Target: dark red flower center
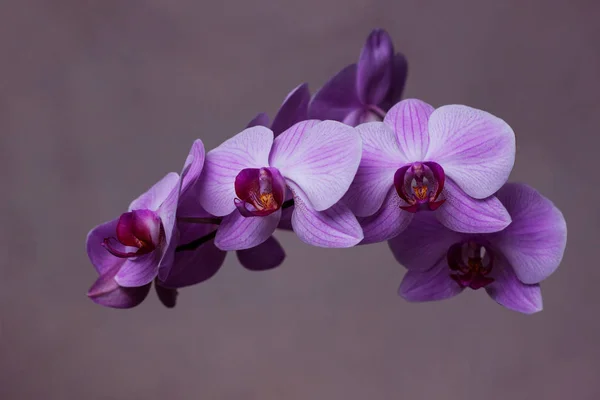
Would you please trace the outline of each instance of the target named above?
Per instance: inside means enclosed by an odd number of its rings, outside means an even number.
[[[284,179],[276,168],[251,168],[242,170],[237,176],[235,182],[235,190],[238,198],[234,199],[236,205],[241,214],[247,217],[254,216],[266,216],[280,209],[284,200],[286,187]]]
[[[394,177],[394,185],[399,197],[403,199],[409,205],[400,207],[407,211],[414,213],[420,210],[435,210],[444,203],[445,199],[438,200],[444,186],[445,176],[443,168],[438,164],[434,162],[417,162],[403,166],[397,170]]]
[[[116,237],[109,237],[104,239],[102,245],[113,255],[120,258],[124,258],[137,257],[154,251],[158,246],[162,239],[163,233],[161,221],[157,214],[153,211],[147,210],[135,210],[121,215],[118,222],[116,230]]]
[[[469,287],[474,290],[479,289],[488,285],[495,280],[487,275],[491,273],[493,266],[493,255],[486,247],[473,241],[469,241],[464,243],[459,243],[451,246],[447,254],[447,258],[450,269],[450,277],[463,288]]]

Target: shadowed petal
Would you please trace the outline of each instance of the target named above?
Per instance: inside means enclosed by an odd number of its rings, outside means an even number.
[[[431,161],[439,163],[444,169],[446,175],[456,182],[469,196],[480,199],[491,196],[506,182],[514,164],[515,156],[515,138],[514,133],[508,124],[501,119],[483,111],[460,105],[448,105],[436,109],[429,119],[429,131],[430,143],[426,158]]]
[[[511,183],[505,185],[497,194],[498,199],[502,202],[510,214],[513,222],[503,231],[496,234],[490,239],[508,260],[520,280],[525,283],[532,284],[542,281],[555,271],[562,260],[566,246],[567,234],[566,222],[562,213],[551,201],[532,188],[523,184]]]
[[[259,168],[268,166],[268,158],[273,142],[273,132],[269,129],[260,125],[246,129],[234,137],[227,140],[218,147],[207,153],[203,173],[200,179],[199,193],[200,203],[205,210],[216,216],[223,216],[231,214],[236,208],[234,202],[236,197],[234,185],[235,179],[238,173],[245,168]]]
[[[381,208],[374,214],[368,217],[359,217],[358,220],[363,229],[364,239],[360,244],[367,244],[380,242],[394,238],[402,232],[409,226],[414,214],[403,210],[399,207],[406,204],[398,196],[393,188],[388,191],[388,194]]]
[[[126,260],[126,259],[113,256],[102,244],[104,239],[110,237],[115,237],[119,218],[115,219],[97,226],[88,233],[86,241],[86,248],[89,259],[96,270],[101,276],[111,270],[118,269]],[[125,250],[124,245],[121,251]]]
[[[398,103],[389,110],[384,119],[384,123],[391,127],[396,134],[399,146],[404,154],[404,159],[408,162],[424,161],[429,145],[428,121],[430,116],[434,110],[432,106],[420,100],[414,99],[407,99]]]
[[[158,210],[160,206],[171,193],[175,187],[179,187],[180,183],[179,175],[174,172],[169,173],[147,191],[141,195],[130,204],[128,211],[131,211],[141,209],[148,209],[154,211]]]
[[[451,179],[447,179],[442,194],[445,198],[445,202],[434,212],[440,222],[449,229],[459,232],[468,233],[487,233],[500,231],[508,226],[511,222],[511,218],[507,210],[497,198],[493,196],[480,200],[472,198],[462,191]]]
[[[271,128],[275,136],[276,137],[295,124],[308,119],[308,107],[310,100],[310,94],[307,83],[303,83],[290,92],[282,104],[272,123]]]
[[[285,132],[275,140],[274,150],[271,155],[271,165],[279,170],[289,184],[290,180],[300,187],[305,194],[312,208],[318,211],[326,210],[339,201],[347,191],[356,173],[360,162],[362,149],[362,141],[356,129],[335,121],[324,121],[316,124],[311,128],[300,131],[298,127],[313,122],[303,122],[294,126]]]
[[[276,229],[281,217],[281,210],[278,210],[267,216],[244,217],[237,211],[223,218],[216,235],[215,241],[215,245],[222,250],[230,251],[231,250],[240,250],[254,247],[262,243],[268,239]]]
[[[356,90],[356,85],[357,65],[353,64],[346,67],[325,84],[314,96],[309,105],[309,118],[313,119],[343,121],[350,113],[358,108],[362,108],[362,104],[358,98]]]
[[[463,290],[455,281],[450,278],[449,269],[445,258],[431,269],[424,271],[409,271],[405,274],[398,291],[399,295],[408,301],[413,302],[422,302],[444,300],[460,294]]]
[[[252,119],[245,128],[248,128],[256,126],[260,126],[269,127],[269,118],[267,114],[265,113],[260,113]]]
[[[491,276],[496,280],[485,288],[490,297],[503,306],[509,309],[526,314],[532,314],[543,310],[543,304],[541,290],[539,284],[525,284],[519,281],[510,265],[504,260],[500,258],[497,262],[493,270]]]
[[[162,286],[158,280],[156,280],[154,285],[157,296],[163,305],[168,308],[175,308],[176,304],[178,293],[177,289],[167,288]]]
[[[413,214],[414,218],[406,229],[400,234],[388,242],[390,248],[394,256],[399,263],[410,270],[423,271],[431,268],[440,262],[440,260],[445,260],[448,251],[451,246],[463,240],[463,235],[448,229],[441,225],[435,216],[433,212],[420,212]]]
[[[386,111],[390,109],[395,104],[400,101],[404,90],[408,71],[408,64],[404,55],[400,53],[396,53],[393,58],[392,77],[389,91],[384,101],[380,105],[381,108]]]
[[[243,266],[249,270],[256,271],[260,271],[272,269],[279,266],[284,260],[286,255],[283,249],[277,240],[272,235],[263,243],[255,247],[243,250],[238,250],[236,254],[239,261]]]
[[[355,177],[348,191],[344,197],[344,201],[357,216],[371,216],[380,209],[390,189],[394,184],[394,173],[407,161],[398,144],[395,133],[385,124],[381,122],[371,122],[360,125],[355,129],[361,134],[363,143],[361,160]]]
[[[338,203],[326,210],[322,211],[315,211],[304,199],[305,195],[299,188],[294,188],[294,200],[295,204],[292,219],[293,230],[302,241],[314,246],[332,248],[344,248],[351,247],[359,243],[363,238],[363,234],[362,229],[356,218],[349,208],[342,203]]]
[[[163,285],[170,288],[180,288],[200,283],[210,278],[215,275],[222,265],[226,256],[226,252],[219,249],[215,246],[214,239],[203,244],[195,250],[180,251],[176,252],[173,264],[168,276],[163,279]],[[178,224],[181,235],[179,240],[179,244],[185,244],[207,235],[217,229],[217,225],[207,224],[185,223],[182,222]]]
[[[132,308],[142,303],[149,293],[151,283],[138,287],[120,287],[114,279],[115,274],[119,269],[114,267],[112,271],[107,271],[99,277],[90,289],[87,294],[90,299],[97,304],[108,307],[122,309]]]
[[[291,224],[291,220],[294,208],[293,205],[290,207],[282,208],[282,214],[281,219],[278,225],[278,229],[293,231],[292,225]],[[293,196],[292,191],[288,189],[286,193],[285,201],[293,200]]]
[[[361,52],[357,66],[357,81],[356,79],[357,94],[362,103],[376,105],[383,101],[389,90],[391,85],[394,50],[391,37],[384,29],[375,29],[369,35]]]
[[[194,185],[200,176],[205,162],[205,149],[203,143],[200,139],[194,141],[184,165],[181,175],[181,184],[180,197],[185,196],[190,188]]]

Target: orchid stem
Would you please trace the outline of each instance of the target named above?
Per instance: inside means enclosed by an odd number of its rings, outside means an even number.
[[[176,252],[186,251],[190,251],[195,250],[203,244],[215,238],[216,237],[217,229],[208,234],[186,244],[181,245],[176,248]],[[223,218],[216,218],[218,217],[210,218],[182,217],[177,217],[178,221],[185,222],[193,223],[210,224],[220,224]],[[294,206],[294,200],[292,199],[283,203],[281,208],[284,209]]]
[[[181,245],[176,248],[176,252],[187,251],[195,250],[203,244],[215,238],[217,231],[216,229],[208,234],[197,239],[193,241],[183,245]]]
[[[215,224],[217,225],[221,223],[222,219],[223,218],[213,217],[209,217],[205,218],[201,217],[178,217],[177,220],[181,222],[184,222],[200,224]]]
[[[379,116],[383,121],[384,117],[385,119],[386,113],[384,110],[377,106],[372,105],[368,107],[372,112]]]

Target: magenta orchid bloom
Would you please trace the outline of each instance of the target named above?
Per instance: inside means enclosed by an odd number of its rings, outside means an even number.
[[[356,127],[363,139],[363,153],[359,169],[350,189],[343,200],[359,218],[363,227],[365,237],[364,244],[387,240],[395,236],[408,226],[415,213],[425,210],[432,211],[444,226],[459,232],[494,232],[505,228],[512,221],[506,210],[493,195],[506,181],[513,167],[515,156],[515,136],[510,126],[500,119],[486,112],[461,105],[448,105],[436,109],[420,100],[411,99],[401,101],[390,110],[383,122],[370,122]]]
[[[207,280],[216,274],[224,262],[227,252],[216,247],[214,243],[214,234],[218,228],[219,219],[205,211],[200,205],[198,193],[199,187],[198,182],[201,175],[205,160],[204,146],[200,140],[196,140],[185,163],[177,215],[178,246],[182,246],[193,242],[199,239],[205,239],[202,244],[192,249],[181,249],[175,253],[175,258],[169,274],[161,283],[163,287],[174,288],[181,288],[198,284]],[[253,249],[241,250],[236,252],[241,264],[249,270],[264,270],[273,268],[281,264],[286,255],[277,241],[272,237]],[[198,223],[199,220],[208,221],[205,223]]]
[[[392,40],[388,33],[381,29],[376,29],[371,32],[366,41],[361,52],[358,63],[351,64],[342,70],[329,81],[316,93],[309,106],[309,117],[324,120],[336,120],[352,126],[371,121],[380,121],[384,118],[386,111],[400,100],[405,84],[407,76],[407,61],[401,53],[394,53]]]
[[[512,223],[505,229],[496,233],[473,234],[459,233],[446,228],[433,215],[426,213],[419,214],[405,231],[388,243],[397,261],[408,269],[399,289],[399,294],[407,300],[416,302],[440,300],[455,296],[467,288],[476,289],[485,288],[489,296],[506,308],[528,314],[542,310],[542,298],[539,284],[556,270],[562,259],[566,245],[567,231],[565,219],[552,202],[527,185],[510,183],[503,186],[497,194],[497,198],[505,206],[512,218]]]
[[[148,294],[152,281],[168,275],[174,259],[174,248],[172,239],[174,235],[176,214],[180,185],[180,179],[178,173],[170,173],[131,203],[127,212],[118,218],[100,225],[91,230],[87,237],[87,254],[99,275],[97,280],[87,293],[94,302],[105,306],[117,308],[131,308],[141,303]],[[165,305],[169,306],[173,296],[159,284],[155,286],[161,300],[166,300]]]
[[[274,139],[273,131],[260,125],[249,128],[207,153],[205,167],[199,186],[199,197],[201,206],[211,214],[223,218],[216,235],[215,245],[223,250],[239,250],[252,248],[266,241],[273,233],[280,221],[287,189],[291,191],[294,203],[292,218],[292,227],[301,240],[316,246],[327,247],[349,247],[358,243],[363,237],[361,228],[351,211],[345,205],[337,203],[347,190],[358,167],[361,153],[361,139],[355,129],[335,121],[324,121],[308,120],[296,124]]]

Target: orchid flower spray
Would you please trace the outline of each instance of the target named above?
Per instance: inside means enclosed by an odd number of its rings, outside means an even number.
[[[288,93],[271,122],[266,113],[258,113],[241,132],[226,138],[215,148],[206,150],[201,139],[194,140],[180,173],[170,172],[132,202],[123,214],[93,228],[87,236],[86,250],[97,276],[87,295],[93,302],[106,307],[124,309],[139,306],[147,297],[153,285],[159,300],[169,309],[176,305],[180,290],[208,281],[221,269],[228,252],[234,251],[240,264],[250,271],[268,271],[282,264],[287,256],[281,244],[273,235],[277,229],[295,232],[291,239],[322,248],[340,249],[387,241],[396,260],[407,269],[398,292],[407,302],[426,302],[447,299],[467,290],[483,290],[501,306],[527,315],[542,310],[541,285],[560,265],[566,248],[567,229],[565,219],[557,206],[530,186],[507,182],[515,162],[516,146],[515,133],[506,121],[486,111],[464,105],[453,104],[436,107],[416,98],[401,100],[407,76],[407,60],[395,50],[389,33],[377,28],[368,35],[357,62],[346,66],[311,97],[308,84],[303,82]]]

